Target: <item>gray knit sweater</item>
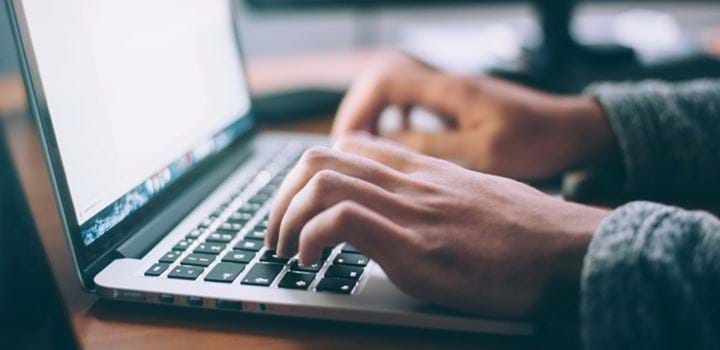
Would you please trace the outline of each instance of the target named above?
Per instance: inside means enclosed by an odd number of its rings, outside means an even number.
[[[709,213],[685,210],[655,203],[637,201],[618,208],[604,221],[594,236],[585,259],[581,289],[581,303],[582,341],[586,349],[720,349],[720,221]],[[623,159],[625,190],[640,198],[650,195],[709,197],[720,193],[720,81],[705,80],[681,84],[650,82],[638,84],[605,84],[591,87],[587,92],[598,100],[605,110],[618,141]]]

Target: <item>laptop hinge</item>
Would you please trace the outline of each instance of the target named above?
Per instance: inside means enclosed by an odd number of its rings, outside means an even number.
[[[180,195],[165,209],[119,246],[116,250],[120,257],[140,259],[148,252],[194,209],[215,189],[241,165],[252,153],[252,141],[236,150],[232,156],[219,163],[216,168],[209,172]]]

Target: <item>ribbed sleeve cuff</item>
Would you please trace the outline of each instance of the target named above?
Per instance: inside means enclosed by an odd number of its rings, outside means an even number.
[[[679,347],[704,348],[718,345],[715,315],[710,309],[718,306],[716,298],[720,256],[720,223],[708,213],[684,211],[678,208],[647,202],[633,202],[617,209],[602,222],[590,245],[584,262],[581,285],[580,315],[582,324],[581,337],[586,350],[601,349],[667,349]]]
[[[655,109],[661,105],[655,100],[659,98],[658,90],[665,85],[655,82],[640,84],[634,83],[621,84],[613,83],[595,84],[586,89],[585,94],[594,97],[604,109],[619,146],[621,153],[625,177],[623,187],[623,191],[641,191],[657,187],[657,177],[648,175],[657,174],[659,164],[664,164],[657,157],[663,154],[663,146],[657,138],[654,127],[657,123],[652,119],[662,112]]]

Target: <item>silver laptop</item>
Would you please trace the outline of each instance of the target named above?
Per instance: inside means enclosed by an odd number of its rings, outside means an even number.
[[[194,308],[475,332],[527,335],[536,332],[533,324],[509,320],[484,319],[439,307],[404,294],[389,281],[381,267],[347,244],[326,248],[321,264],[302,268],[292,259],[281,259],[263,247],[270,200],[289,170],[307,146],[328,143],[319,135],[257,133],[238,38],[238,23],[234,20],[235,2],[227,0],[11,0],[13,23],[23,62],[25,79],[32,108],[38,122],[63,226],[78,274],[85,289],[107,299]]]

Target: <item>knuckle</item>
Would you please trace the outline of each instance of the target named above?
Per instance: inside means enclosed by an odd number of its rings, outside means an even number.
[[[352,201],[348,200],[344,200],[339,203],[335,206],[334,215],[333,219],[336,227],[347,227],[352,226],[355,217],[358,210],[358,204]]]
[[[313,146],[304,152],[301,158],[301,163],[311,166],[318,166],[326,162],[333,156],[332,152],[329,148],[321,146]]]
[[[341,175],[333,170],[326,169],[322,169],[313,175],[310,180],[309,185],[312,197],[316,199],[322,198],[335,188],[339,182]]]

